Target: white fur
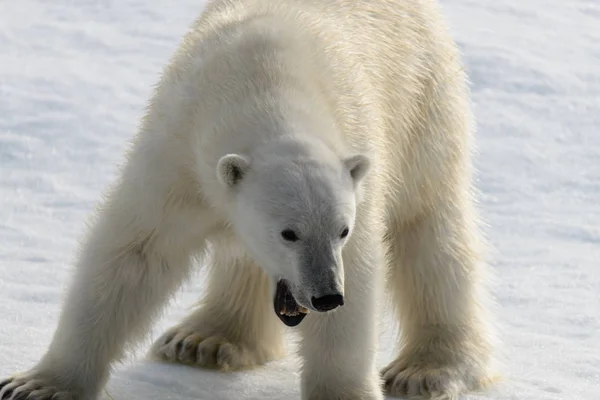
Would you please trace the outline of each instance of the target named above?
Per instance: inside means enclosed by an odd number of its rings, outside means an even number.
[[[381,377],[376,369],[377,323],[386,279],[402,331],[398,356],[383,372],[384,388],[392,395],[454,398],[465,391],[482,387],[490,378],[491,341],[486,319],[479,232],[471,192],[470,140],[472,128],[466,83],[457,52],[433,0],[217,0],[210,2],[164,71],[121,175],[106,196],[82,245],[74,276],[53,341],[39,365],[0,388],[0,400],[22,392],[40,398],[94,400],[108,378],[110,366],[142,335],[169,297],[188,275],[192,259],[211,249],[209,288],[199,308],[156,342],[151,353],[161,359],[229,370],[249,368],[283,356],[282,327],[273,310],[274,280],[288,278],[297,301],[310,309],[310,298],[334,289],[344,294],[345,305],[329,313],[312,312],[297,329],[302,333],[302,400],[382,400]],[[292,244],[282,241],[280,231],[292,225],[302,239]],[[345,239],[337,237],[346,225],[352,233]]]

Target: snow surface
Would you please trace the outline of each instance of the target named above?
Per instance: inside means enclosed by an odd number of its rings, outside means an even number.
[[[470,71],[478,128],[478,186],[489,238],[495,249],[491,261],[497,276],[496,294],[506,380],[487,393],[465,397],[469,399],[600,399],[600,155],[600,3],[596,0],[549,1],[545,0],[443,0],[442,4]],[[55,327],[62,295],[70,272],[78,237],[102,190],[113,178],[159,71],[202,6],[202,0],[70,0],[0,1],[0,377],[28,368],[43,354]],[[227,375],[178,366],[150,363],[139,358],[117,368],[107,388],[114,400],[131,399],[299,399],[299,382],[293,355],[255,371]],[[202,273],[183,289],[151,334],[153,338],[184,315],[202,288]],[[393,331],[382,332],[381,365],[392,358]]]

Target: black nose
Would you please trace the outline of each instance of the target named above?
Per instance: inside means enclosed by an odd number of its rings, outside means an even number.
[[[343,295],[338,293],[339,294],[331,294],[327,295],[317,298],[313,296],[311,300],[312,305],[317,311],[322,312],[326,312],[334,309],[338,307],[344,305],[344,300]]]

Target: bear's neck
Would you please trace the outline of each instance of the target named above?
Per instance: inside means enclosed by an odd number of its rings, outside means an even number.
[[[266,21],[262,18],[241,23],[218,37],[219,46],[206,46],[217,49],[205,54],[206,58],[203,67],[211,79],[200,83],[206,100],[199,108],[208,131],[213,132],[203,136],[207,145],[204,158],[215,166],[220,157],[229,153],[258,155],[263,153],[282,137],[299,138],[323,143],[335,152],[343,149],[337,149],[344,140],[339,140],[340,131],[328,90],[331,80],[320,62],[316,45],[308,33],[298,33],[297,29],[289,29],[276,21]]]
[[[279,163],[283,164],[290,163],[311,164],[318,163],[324,160],[337,160],[342,159],[345,155],[336,148],[320,138],[310,135],[291,134],[280,136],[259,147],[256,147],[249,155],[253,163],[258,165],[264,163],[264,164]]]

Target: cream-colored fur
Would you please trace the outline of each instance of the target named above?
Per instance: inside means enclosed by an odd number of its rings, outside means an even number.
[[[334,251],[335,268],[330,271],[345,296],[345,306],[328,313],[311,313],[297,328],[301,334],[302,396],[304,400],[382,400],[382,385],[391,396],[456,398],[462,392],[482,387],[490,378],[491,342],[485,309],[486,300],[477,217],[473,207],[470,156],[472,126],[466,81],[456,48],[433,0],[211,0],[169,63],[149,103],[148,110],[120,178],[108,192],[81,247],[76,270],[53,341],[38,366],[0,385],[0,400],[32,394],[34,398],[94,400],[108,378],[110,365],[141,337],[170,295],[187,277],[194,257],[203,256],[210,247],[210,279],[201,306],[156,342],[151,353],[161,359],[229,370],[251,368],[283,355],[282,325],[272,310],[273,280],[280,275],[299,276],[301,266],[294,264],[296,250],[271,251],[280,248],[264,233],[280,219],[263,221],[257,205],[274,200],[274,207],[289,207],[294,212],[313,211],[319,204],[276,198],[282,192],[301,193],[291,182],[296,178],[311,189],[332,189],[349,203],[342,206],[332,200],[321,200],[349,221],[353,232],[346,242],[326,242]],[[377,324],[385,286],[389,289],[401,328],[398,357],[382,371],[382,381],[376,368]],[[341,176],[357,154],[366,173],[354,182]],[[248,168],[243,192],[235,189],[233,167]],[[317,277],[309,283],[303,274],[301,289],[319,290]],[[293,174],[292,163],[312,172]],[[291,177],[274,183],[275,176]],[[331,220],[318,228],[332,228]]]
[[[207,293],[198,308],[177,326],[168,331],[155,342],[151,354],[162,360],[196,365],[228,371],[253,367],[282,356],[284,352],[283,339],[283,326],[272,310],[272,298],[269,279],[263,271],[250,260],[233,260],[227,253],[227,249],[222,247],[219,254],[215,254],[211,261]]]

